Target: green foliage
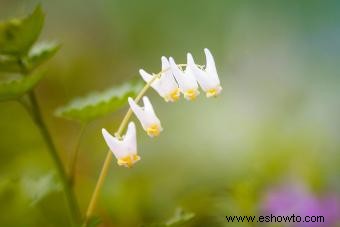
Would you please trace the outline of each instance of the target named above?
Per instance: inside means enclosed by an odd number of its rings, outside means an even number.
[[[32,14],[24,18],[20,19],[13,19],[6,21],[0,23],[0,53],[10,55],[17,55],[19,56],[27,53],[31,47],[38,38],[44,23],[44,15],[40,5],[38,5]]]
[[[6,21],[0,23],[0,72],[16,73],[23,74],[32,74],[18,79],[12,79],[6,82],[0,83],[0,101],[15,99],[20,97],[33,88],[39,81],[43,77],[43,73],[30,73],[40,65],[52,57],[56,53],[60,46],[58,43],[49,43],[43,42],[38,44],[31,48],[34,43],[38,38],[44,22],[44,13],[43,13],[40,5],[38,5],[32,14],[22,19],[13,19]]]
[[[75,99],[65,106],[60,108],[56,111],[56,115],[70,119],[82,121],[87,122],[99,117],[115,111],[119,109],[124,106],[127,102],[127,98],[131,96],[135,96],[139,92],[142,87],[142,84],[133,82],[129,82],[121,85],[113,87],[107,90],[102,92],[92,93],[85,97]]]
[[[34,69],[49,59],[59,50],[60,46],[60,44],[52,42],[51,43],[45,42],[41,42],[43,43],[39,43],[32,48],[26,60],[26,64],[28,68],[30,71]]]
[[[47,173],[46,175],[42,176],[37,179],[28,178],[28,177],[22,179],[22,185],[23,189],[27,194],[30,198],[31,202],[31,205],[35,205],[49,194],[53,192],[61,191],[62,187],[62,185],[58,181],[54,173]]]
[[[41,72],[36,72],[31,75],[23,77],[22,77],[16,80],[10,80],[6,82],[0,83],[0,101],[10,100],[14,99],[19,98],[27,92],[31,90],[42,78],[45,74],[44,72],[40,71]]]
[[[20,73],[24,73],[26,71],[31,71],[35,69],[43,63],[48,60],[59,50],[60,46],[60,44],[52,42],[51,43],[44,42],[40,43],[39,43],[32,48],[26,57],[22,57],[22,61],[25,65],[25,70],[23,70],[22,65],[22,64],[18,58],[14,56],[0,55],[0,72]]]
[[[0,72],[21,72],[21,68],[18,59],[12,56],[1,56],[0,54]]]
[[[166,221],[165,226],[176,226],[183,225],[183,224],[188,222],[194,218],[195,216],[195,214],[191,212],[186,212],[181,208],[177,208],[173,217]]]
[[[100,223],[101,225],[101,221],[99,217],[92,217],[88,222],[87,227],[97,227]]]
[[[60,181],[54,172],[48,169],[42,169],[38,168],[33,171],[34,167],[28,168],[32,163],[27,165],[23,164],[19,160],[22,170],[12,172],[13,168],[13,162],[10,167],[10,170],[6,168],[6,174],[1,175],[0,186],[0,209],[5,212],[0,213],[1,226],[69,226],[68,223],[69,218],[65,213],[65,209],[63,209],[64,198]]]
[[[175,209],[174,215],[164,222],[154,223],[143,224],[142,227],[165,227],[169,226],[171,227],[188,226],[188,222],[189,222],[195,217],[195,213],[191,212],[184,211],[181,207],[179,207]]]

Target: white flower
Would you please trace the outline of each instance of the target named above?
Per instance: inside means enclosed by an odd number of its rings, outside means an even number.
[[[171,69],[171,70],[175,78],[178,83],[180,89],[184,96],[187,100],[194,100],[197,96],[199,93],[198,89],[198,85],[195,77],[192,71],[188,66],[184,72],[177,66],[173,58],[171,57],[169,58]]]
[[[137,154],[137,150],[136,131],[135,124],[132,122],[130,122],[127,130],[126,135],[121,138],[113,137],[107,130],[103,128],[102,131],[103,136],[108,146],[113,153],[117,160],[118,165],[128,167],[130,167],[135,163],[140,160],[140,158]]]
[[[170,65],[167,59],[163,56],[161,59],[162,63],[162,72],[163,72],[160,77],[155,80],[151,85],[151,87],[155,89],[159,94],[160,96],[164,98],[166,102],[173,102],[179,99],[180,95],[180,92],[177,84],[174,78],[170,69]],[[147,83],[156,75],[151,75],[142,69],[139,72],[144,81]]]
[[[158,136],[162,130],[162,128],[159,120],[155,113],[151,103],[148,97],[144,96],[143,99],[144,107],[141,107],[135,103],[135,101],[130,97],[129,96],[128,100],[130,107],[137,117],[141,123],[144,129],[150,137]]]
[[[222,90],[219,79],[216,69],[214,60],[212,55],[209,50],[206,47],[204,50],[206,57],[206,65],[205,70],[200,69],[195,63],[193,58],[191,54],[189,52],[187,55],[187,67],[189,67],[192,71],[202,89],[206,92],[206,96],[208,97],[217,96]]]

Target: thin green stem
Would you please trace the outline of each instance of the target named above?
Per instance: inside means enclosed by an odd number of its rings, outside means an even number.
[[[40,130],[41,133],[48,148],[49,153],[54,163],[62,183],[67,202],[70,210],[71,216],[71,220],[73,225],[77,225],[81,219],[79,208],[77,203],[76,198],[69,184],[68,177],[66,173],[63,165],[57,151],[55,146],[49,133],[47,127],[42,118],[41,112],[35,95],[33,91],[29,92],[29,96],[31,103],[31,108],[33,117],[35,122]]]
[[[28,97],[26,96],[24,96],[16,100],[17,101],[23,106],[29,115],[33,118],[31,107],[30,101]]]
[[[81,219],[81,215],[80,212],[75,195],[70,186],[67,175],[61,160],[59,156],[56,148],[53,142],[52,138],[44,121],[41,112],[37,99],[33,90],[28,93],[28,103],[21,102],[29,112],[32,117],[33,121],[35,122],[38,127],[43,138],[48,148],[48,151],[54,163],[59,176],[61,180],[65,195],[68,206],[70,210],[70,218],[72,226],[77,226]],[[23,75],[27,75],[30,73],[23,59],[18,59],[21,66]],[[29,102],[30,106],[27,106]]]
[[[83,227],[86,227],[88,223],[90,218],[91,218],[96,207],[100,192],[101,189],[104,183],[105,179],[108,174],[108,169],[109,171],[110,164],[113,158],[112,152],[109,150],[107,153],[106,157],[99,175],[94,191],[91,197],[90,202],[88,207],[83,225]],[[172,68],[167,68],[156,74],[153,74],[153,78],[147,83],[135,98],[135,102],[138,103],[150,87],[151,85],[155,80],[160,78],[163,73],[171,69]],[[122,121],[116,133],[115,132],[115,136],[119,138],[122,134],[128,123],[132,115],[132,111],[131,108],[129,108]],[[186,64],[179,64],[176,66],[181,67],[186,66]],[[205,66],[197,65],[201,68]]]
[[[109,150],[107,154],[100,173],[93,193],[87,210],[83,227],[87,226],[89,220],[92,216],[97,203],[100,192],[101,189],[103,185],[109,169],[113,156],[111,151]],[[115,135],[115,136],[120,137],[122,133],[126,127],[128,123],[128,122],[132,115],[132,111],[131,108],[129,108],[122,121]],[[139,93],[135,99],[135,101],[137,104],[150,87],[153,82],[160,76],[162,72],[159,73],[154,75],[154,76],[143,88]]]
[[[70,184],[73,188],[75,181],[75,175],[77,164],[77,162],[80,150],[80,145],[85,129],[87,125],[85,122],[84,124],[82,124],[79,135],[76,145],[75,150],[70,162],[69,169],[69,178]]]

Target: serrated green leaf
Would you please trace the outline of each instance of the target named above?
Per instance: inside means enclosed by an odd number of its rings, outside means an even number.
[[[38,72],[31,75],[24,77],[19,78],[21,79],[12,80],[5,82],[0,83],[0,101],[10,100],[15,99],[20,97],[33,88],[42,78],[42,77],[46,74],[42,72]]]
[[[96,118],[107,114],[115,111],[119,109],[125,105],[129,96],[134,96],[140,91],[142,87],[142,83],[133,83],[129,82],[119,86],[113,87],[105,91],[98,93],[93,93],[85,97],[81,98],[77,98],[64,107],[59,108],[56,112],[56,115],[70,119],[88,122]]]
[[[60,44],[52,42],[49,43],[45,42],[41,42],[43,43],[39,43],[32,48],[30,52],[26,61],[27,61],[27,63],[29,70],[32,70],[40,65],[44,62],[51,58],[59,49],[60,48]]]
[[[58,43],[50,42],[51,43],[43,42],[39,43],[32,48],[27,56],[23,58],[22,59],[26,67],[25,72],[34,70],[36,68],[49,59],[59,50],[60,46]],[[20,73],[24,72],[19,61],[17,57],[5,55],[0,55],[0,72]]]
[[[28,52],[30,48],[38,38],[44,23],[44,15],[40,5],[38,5],[32,14],[24,18],[20,19],[13,19],[6,21],[0,23],[0,53],[10,55],[22,55]]]

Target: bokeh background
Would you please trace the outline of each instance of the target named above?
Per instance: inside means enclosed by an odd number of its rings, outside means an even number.
[[[293,196],[293,202],[288,207],[288,213],[294,211],[294,204],[311,207],[300,198],[307,197],[320,207],[319,216],[338,207],[340,188],[340,60],[340,2],[315,0],[288,1],[174,0],[170,1],[110,0],[91,1],[87,0],[58,1],[0,0],[0,19],[27,15],[40,1],[46,14],[46,20],[41,39],[59,41],[63,47],[48,64],[48,75],[36,89],[44,116],[63,162],[67,165],[76,145],[81,125],[75,122],[55,117],[53,111],[74,98],[95,91],[100,91],[138,76],[140,67],[152,72],[160,71],[160,56],[173,56],[178,63],[186,63],[186,52],[192,52],[198,64],[205,64],[203,48],[208,47],[214,55],[223,90],[219,98],[207,99],[201,94],[195,102],[188,102],[183,99],[176,103],[166,103],[151,89],[148,94],[151,98],[164,129],[160,137],[151,139],[138,128],[138,147],[142,160],[131,169],[122,168],[113,163],[101,195],[96,213],[100,218],[102,226],[149,226],[176,220],[179,209],[184,215],[182,226],[255,226],[251,223],[227,223],[225,215],[258,215],[272,203],[282,204]],[[68,226],[68,213],[58,178],[41,136],[24,109],[17,102],[0,103],[0,226]],[[114,133],[127,108],[87,124],[81,141],[75,188],[81,211],[85,211],[107,150],[100,131],[104,126]],[[268,199],[273,193],[282,198],[282,202]],[[340,219],[336,210],[332,220]],[[335,226],[334,222],[321,226]],[[293,192],[279,194],[283,190]]]

